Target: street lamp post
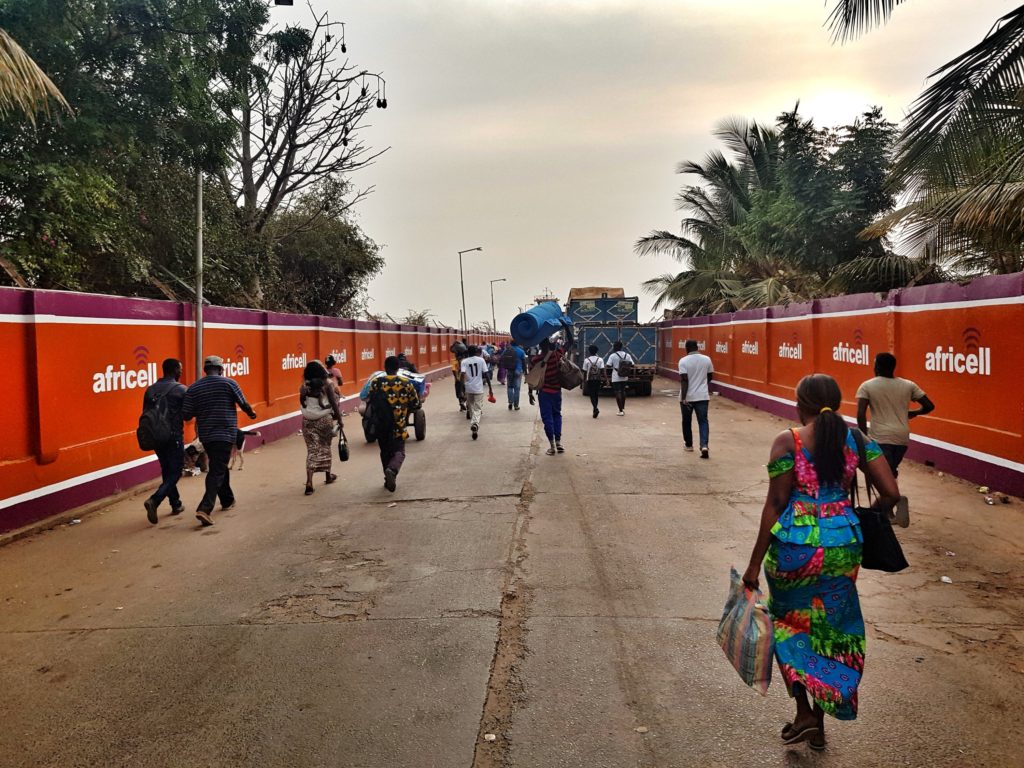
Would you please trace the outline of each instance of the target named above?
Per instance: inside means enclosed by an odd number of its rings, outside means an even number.
[[[506,282],[505,277],[500,279],[495,279],[490,281],[490,289],[492,309],[492,331],[497,334],[496,318],[494,302],[494,296],[493,285],[497,282]]]
[[[462,259],[463,254],[475,251],[482,251],[482,247],[476,247],[464,250],[458,251],[460,272],[460,283],[462,303],[462,308],[463,326],[468,325],[468,321],[466,311]]]

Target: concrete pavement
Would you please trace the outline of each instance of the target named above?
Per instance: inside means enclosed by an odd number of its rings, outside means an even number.
[[[537,766],[1017,766],[1024,729],[1015,716],[1024,670],[1018,651],[1024,640],[1024,505],[990,506],[967,484],[911,464],[900,479],[913,504],[913,526],[899,534],[913,568],[899,575],[863,572],[860,587],[869,634],[860,720],[828,724],[829,749],[821,755],[780,745],[777,733],[792,711],[779,677],[764,700],[743,685],[713,640],[732,565],[746,562],[767,484],[764,467],[771,439],[784,422],[717,398],[712,407],[712,459],[682,453],[672,383],[660,381],[654,398],[628,400],[626,418],[616,417],[610,397],[596,421],[577,392],[565,395],[565,456],[546,457],[534,408],[509,413],[502,402],[486,406],[480,440],[473,443],[445,379],[428,400],[428,438],[411,443],[396,495],[384,491],[375,447],[361,445],[356,417],[346,420],[354,451],[337,484],[303,497],[304,447],[298,436],[247,454],[246,469],[232,478],[240,504],[201,532],[190,514],[148,526],[139,495],[66,526],[0,548],[0,766]],[[200,496],[200,479],[186,479],[181,486],[190,510]]]

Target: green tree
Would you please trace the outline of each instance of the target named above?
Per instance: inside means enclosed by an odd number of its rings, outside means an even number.
[[[984,272],[1006,273],[1024,269],[1024,226],[1019,215],[1024,198],[1024,5],[1004,15],[978,44],[933,72],[931,84],[914,103],[904,125],[891,178],[893,188],[907,187],[910,202],[868,229],[865,234],[872,238],[899,228],[906,231],[910,244],[924,252],[926,260],[963,276]],[[837,37],[846,38],[885,22],[901,0],[840,0],[829,18]]]

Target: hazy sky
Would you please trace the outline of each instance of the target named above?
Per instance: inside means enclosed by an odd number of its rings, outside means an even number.
[[[872,103],[882,105],[891,119],[900,119],[932,71],[981,39],[997,18],[1017,5],[1006,0],[914,0],[897,9],[891,24],[849,44],[834,46],[824,25],[828,12],[823,0],[311,0],[346,25],[349,54],[355,66],[385,73],[389,109],[375,112],[364,136],[372,145],[392,147],[375,165],[355,175],[354,182],[377,190],[359,209],[359,224],[383,247],[388,266],[371,286],[371,310],[401,316],[411,309],[429,308],[442,323],[457,324],[460,304],[457,250],[481,246],[484,252],[465,255],[466,304],[470,322],[491,318],[489,279],[508,278],[494,286],[499,329],[546,287],[564,300],[571,286],[610,285],[641,296],[641,317],[651,317],[651,297],[640,292],[643,279],[681,267],[669,258],[635,257],[632,243],[652,229],[678,230],[673,198],[685,179],[673,173],[679,160],[700,158],[716,145],[710,131],[723,117],[740,116],[768,121],[800,100],[802,113],[825,125],[847,123]],[[284,24],[308,17],[298,3],[294,9],[273,9],[274,20]]]

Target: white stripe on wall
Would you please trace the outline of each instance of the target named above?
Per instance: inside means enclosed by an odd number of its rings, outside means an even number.
[[[155,455],[148,455],[140,458],[64,480],[5,499],[0,499],[0,509],[4,509],[93,481],[101,479],[142,466],[148,463],[156,461]],[[300,415],[301,411],[298,410],[247,425],[242,425],[249,430],[271,425]],[[429,375],[443,371],[450,370],[450,366],[443,366],[438,368],[427,371],[424,375]],[[358,399],[358,395],[350,395],[341,398],[341,402],[345,402]]]

